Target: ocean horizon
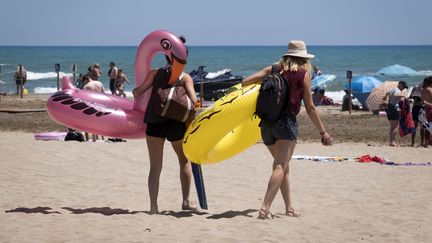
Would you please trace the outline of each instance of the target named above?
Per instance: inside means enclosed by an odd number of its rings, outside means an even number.
[[[78,68],[76,76],[80,73],[85,73],[90,64],[99,63],[102,67],[102,74],[101,81],[108,90],[108,78],[109,62],[114,61],[119,68],[123,68],[130,81],[134,84],[134,63],[137,46],[133,45],[110,46],[54,45],[38,46],[24,45],[14,46],[4,45],[0,47],[0,92],[14,93],[16,89],[13,75],[18,64],[23,64],[28,72],[28,81],[25,87],[32,93],[52,93],[57,90],[56,85],[57,74],[54,69],[56,62],[61,65],[61,75],[72,75],[71,67],[75,63]],[[327,92],[340,92],[347,81],[346,76],[346,70],[352,70],[354,76],[374,76],[383,81],[388,80],[405,80],[411,86],[421,82],[427,76],[432,75],[432,45],[309,45],[307,51],[315,55],[312,64],[317,65],[324,74],[331,74],[337,77],[325,86]],[[185,68],[185,72],[190,72],[202,65],[206,66],[205,71],[214,72],[225,69],[230,69],[233,75],[247,76],[277,61],[282,54],[286,52],[287,47],[280,45],[191,45],[189,49],[188,63]],[[410,67],[416,71],[415,75],[400,77],[390,77],[376,76],[376,72],[383,67],[396,64]],[[162,55],[157,55],[152,63],[152,67],[156,68],[164,65],[164,59]],[[126,91],[130,92],[135,85],[126,85]]]

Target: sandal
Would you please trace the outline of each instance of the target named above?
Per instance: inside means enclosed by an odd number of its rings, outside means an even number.
[[[193,203],[188,200],[184,200],[186,201],[183,201],[182,206],[182,210],[190,210],[194,211],[197,210],[197,206],[193,204]]]
[[[269,210],[267,211],[263,209],[261,209],[259,210],[258,219],[274,219],[274,216]]]
[[[294,208],[291,208],[287,210],[286,215],[286,216],[293,217],[300,217],[301,215],[301,213],[295,211]]]

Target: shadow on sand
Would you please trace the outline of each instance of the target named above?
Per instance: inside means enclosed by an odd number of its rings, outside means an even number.
[[[207,219],[211,219],[232,218],[241,216],[250,218],[254,216],[250,214],[258,211],[254,209],[248,209],[243,211],[229,211],[218,214],[210,214],[206,212],[194,211],[163,211],[158,215],[170,216],[178,218],[192,217],[194,215],[211,215],[206,217]],[[130,214],[131,215],[141,213],[149,214],[150,216],[150,211],[130,211],[127,209],[104,207],[76,208],[66,207],[62,207],[63,210],[66,210],[73,214],[79,214],[92,213],[101,214],[106,216]],[[33,208],[20,207],[5,211],[7,213],[30,213],[53,214],[62,214],[61,212],[55,211],[49,207],[37,207]]]

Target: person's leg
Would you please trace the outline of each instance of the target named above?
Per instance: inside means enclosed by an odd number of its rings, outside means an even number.
[[[415,131],[412,133],[411,138],[411,146],[413,147],[415,145],[415,141],[416,133],[418,125],[418,121],[414,121]]]
[[[275,197],[283,182],[285,174],[285,168],[287,167],[290,151],[294,149],[295,145],[295,142],[288,140],[277,140],[275,144],[268,147],[274,158],[273,166],[273,170],[269,180],[267,189],[260,211],[264,212],[266,215],[263,216],[267,217],[268,212]],[[260,214],[261,219],[263,215]]]
[[[289,173],[290,169],[289,168],[289,164],[295,148],[296,143],[294,142],[293,142],[289,144],[288,153],[287,163],[284,172],[284,177],[280,188],[281,192],[284,202],[286,210],[285,215],[290,216],[297,217],[301,215],[295,211],[292,205],[291,196]]]
[[[390,140],[390,146],[396,146],[396,137],[398,130],[397,131],[398,125],[398,120],[389,120],[390,124],[390,130],[389,134]]]
[[[420,131],[421,146],[424,146],[425,144],[425,128],[424,130],[423,126],[421,126]]]
[[[148,178],[148,185],[150,200],[150,214],[155,214],[159,213],[158,210],[157,200],[159,188],[159,180],[162,168],[163,162],[162,164],[163,158],[163,148],[165,139],[163,138],[148,136],[146,136],[147,145],[149,153],[150,165],[150,170]]]
[[[196,206],[192,204],[189,200],[191,183],[192,179],[192,174],[191,163],[186,157],[183,151],[182,144],[182,139],[177,141],[170,142],[178,158],[178,160],[180,168],[180,179],[182,191],[182,199],[183,197],[182,208],[184,210],[189,210],[196,209]]]

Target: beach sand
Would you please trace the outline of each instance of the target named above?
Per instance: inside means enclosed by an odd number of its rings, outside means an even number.
[[[432,174],[432,166],[389,166],[376,163],[359,163],[352,160],[341,162],[321,162],[306,160],[291,160],[293,204],[303,215],[299,218],[285,217],[282,197],[278,194],[272,206],[272,212],[277,215],[275,220],[258,220],[257,216],[271,171],[270,155],[262,143],[258,143],[234,157],[220,163],[202,166],[207,194],[209,209],[196,213],[180,211],[181,199],[177,160],[170,145],[166,144],[159,196],[159,207],[162,215],[148,215],[149,203],[147,184],[149,165],[145,139],[128,141],[123,143],[38,141],[33,138],[34,132],[45,132],[64,128],[49,121],[46,112],[20,113],[16,114],[0,112],[0,119],[0,164],[2,169],[0,173],[0,242],[240,242],[432,242],[432,185],[430,181]],[[335,141],[334,147],[325,147],[317,143],[319,135],[302,114],[305,124],[300,127],[300,138],[294,155],[317,156],[337,156],[354,158],[364,154],[377,155],[396,162],[432,162],[431,149],[404,146],[396,148],[386,146],[386,138],[373,134],[364,134],[372,131],[372,127],[386,136],[387,130],[381,131],[380,126],[387,128],[387,118],[373,116],[363,112],[350,115],[340,112],[335,108],[321,109],[323,119]],[[1,97],[0,109],[43,109],[43,98],[28,97],[27,102]],[[195,188],[192,184],[191,199],[198,204]],[[328,122],[351,122],[352,126],[332,124]],[[408,140],[404,138],[401,142],[408,144]]]

